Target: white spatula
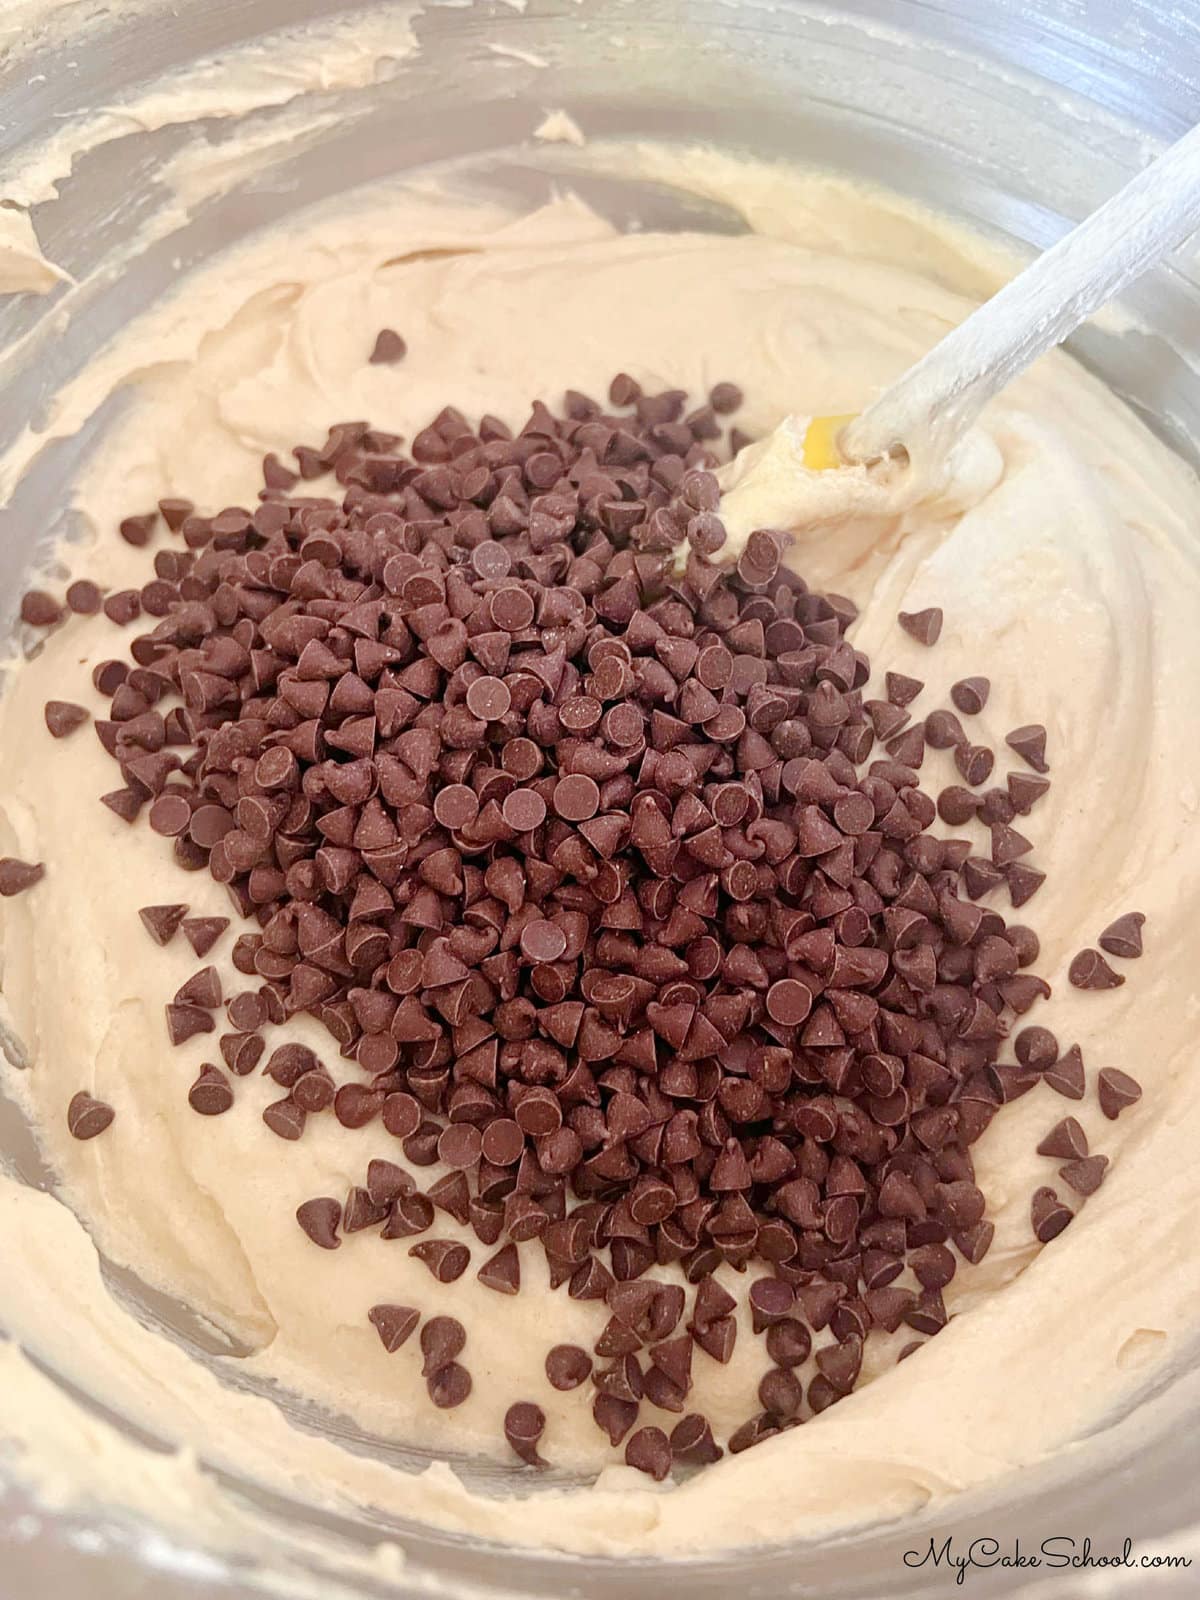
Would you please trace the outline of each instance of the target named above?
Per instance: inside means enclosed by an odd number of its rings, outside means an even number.
[[[823,469],[905,455],[923,462],[940,460],[978,416],[985,402],[1036,359],[1070,335],[1084,320],[1185,240],[1200,224],[1200,129],[1194,128],[953,330],[860,415],[813,418],[804,437],[804,461],[809,468]]]

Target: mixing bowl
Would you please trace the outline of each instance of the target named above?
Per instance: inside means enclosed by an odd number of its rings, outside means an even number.
[[[625,228],[739,230],[745,221],[723,205],[625,175],[608,141],[647,138],[823,167],[884,184],[1020,249],[1044,247],[1192,121],[1200,104],[1200,4],[1185,0],[1168,10],[1144,0],[512,0],[359,8],[339,0],[211,0],[205,5],[12,2],[0,22],[0,199],[31,218],[49,270],[16,250],[13,271],[47,292],[0,297],[0,450],[47,436],[0,511],[0,631],[12,623],[26,574],[71,525],[63,488],[121,409],[120,394],[70,435],[55,439],[55,397],[132,316],[164,295],[188,267],[301,208],[398,173],[446,170],[477,192],[532,204],[566,183]],[[128,1483],[105,1483],[83,1502],[38,1471],[37,1450],[3,1448],[7,1408],[0,1398],[0,1591],[6,1600],[51,1594],[208,1596],[241,1592],[567,1595],[623,1600],[678,1582],[697,1597],[945,1593],[955,1575],[920,1561],[932,1541],[987,1539],[966,1582],[980,1593],[1179,1595],[1195,1591],[1188,1573],[1019,1567],[1011,1558],[1052,1534],[1116,1550],[1123,1542],[1200,1558],[1193,1516],[1200,1383],[1193,1371],[1168,1373],[1135,1409],[1018,1480],[910,1523],[678,1568],[520,1552],[346,1511],[336,1516],[227,1473],[198,1474],[204,1501],[129,1510]],[[1179,259],[1136,287],[1121,310],[1075,339],[1073,349],[1189,458],[1200,435],[1200,289],[1189,261]],[[84,1385],[61,1383],[57,1424],[89,1436],[125,1431],[132,1474],[188,1440],[129,1426]],[[204,1354],[203,1330],[114,1273],[109,1286],[135,1314]],[[0,1117],[2,1160],[27,1183],[52,1185],[12,1107]],[[603,158],[529,139],[548,109],[567,109]],[[254,71],[238,96],[229,96],[228,57],[249,49]]]

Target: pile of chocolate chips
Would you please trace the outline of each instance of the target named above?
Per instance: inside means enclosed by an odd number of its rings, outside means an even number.
[[[556,1346],[551,1382],[595,1381],[597,1421],[616,1444],[633,1426],[641,1399],[684,1413],[694,1347],[727,1361],[736,1332],[733,1300],[710,1275],[722,1263],[756,1270],[749,1303],[775,1366],[735,1450],[798,1421],[811,1328],[833,1330],[806,1398],[819,1411],[853,1389],[869,1328],[937,1333],[956,1255],[978,1263],[993,1236],[969,1150],[1001,1105],[1033,1085],[1054,1051],[997,1066],[1012,1019],[1050,991],[1030,970],[1038,940],[973,900],[1007,880],[1015,904],[1039,887],[1003,791],[991,803],[993,860],[932,832],[937,809],[918,781],[926,728],[906,710],[921,685],[889,673],[887,700],[864,700],[870,664],[844,637],[856,610],[844,597],[814,593],[780,562],[782,537],[761,530],[726,564],[714,448],[741,395],[726,383],[688,415],[684,393],[645,394],[621,375],[605,407],[570,391],[561,417],[538,403],[521,432],[447,408],[411,443],[354,422],[295,452],[302,479],[334,474],[342,496],[305,495],[288,467],[268,456],[260,504],[206,517],[179,500],[159,508],[184,547],[158,551],[153,582],[102,602],[115,622],[155,621],[94,678],[113,703],[96,730],[123,773],[106,804],[131,823],[144,810],[185,870],[208,870],[258,929],[237,938],[234,963],[256,986],[227,1000],[231,1030],[191,1091],[196,1111],[223,1112],[264,1053],[263,1025],[310,1012],[355,1066],[340,1087],[311,1050],[285,1044],[264,1063],[285,1094],[264,1113],[274,1132],[295,1140],[312,1114],[360,1127],[379,1117],[413,1166],[450,1166],[427,1197],[398,1165],[378,1160],[347,1202],[316,1196],[299,1220],[320,1246],[368,1224],[397,1239],[427,1233],[441,1208],[500,1250],[478,1270],[501,1293],[520,1289],[518,1243],[541,1242],[555,1283],[612,1311],[595,1354]],[[653,1427],[631,1435],[630,1459],[652,1473],[718,1453],[704,1418],[688,1414],[670,1440]],[[167,1008],[173,1041],[214,1029],[222,987],[208,967]],[[992,769],[946,711],[935,742],[957,746],[964,783],[984,783]],[[470,1251],[428,1238],[413,1248],[443,1282],[466,1270]],[[378,1306],[371,1315],[390,1350],[417,1324],[410,1307]],[[684,1295],[652,1274],[677,1261],[697,1293],[683,1333]],[[536,1454],[536,1408],[521,1402],[512,1448]],[[186,906],[144,912],[154,937],[171,937]],[[954,699],[965,714],[983,704],[987,680],[967,679]],[[941,613],[923,612],[905,626],[933,644]],[[1043,772],[1044,729],[1018,730]],[[155,519],[138,515],[121,532],[144,544]],[[956,789],[960,820],[983,805]]]

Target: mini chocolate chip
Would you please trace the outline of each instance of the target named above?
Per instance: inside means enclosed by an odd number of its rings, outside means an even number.
[[[1058,1197],[1054,1189],[1046,1185],[1035,1190],[1031,1203],[1031,1222],[1035,1236],[1041,1244],[1047,1243],[1061,1234],[1073,1219],[1073,1213]]]
[[[789,1368],[801,1365],[808,1359],[812,1345],[811,1336],[806,1325],[792,1316],[769,1325],[766,1335],[766,1351],[772,1362],[778,1367]]]
[[[1068,980],[1074,988],[1085,990],[1105,990],[1121,986],[1125,981],[1124,976],[1115,972],[1098,950],[1084,949],[1073,958],[1068,969]]]
[[[1084,1197],[1088,1197],[1095,1193],[1103,1183],[1109,1163],[1107,1157],[1101,1153],[1069,1162],[1058,1170],[1060,1178],[1079,1194]]]
[[[304,1130],[307,1115],[303,1109],[292,1101],[289,1096],[266,1105],[262,1113],[263,1122],[278,1136],[291,1141],[299,1140]]]
[[[1050,783],[1048,779],[1029,773],[1009,772],[1006,779],[1008,797],[1014,811],[1023,815],[1028,814],[1036,803],[1049,791]]]
[[[519,1292],[521,1283],[520,1260],[516,1245],[511,1243],[506,1245],[478,1269],[477,1277],[485,1286],[507,1295],[514,1295]]]
[[[428,1377],[457,1359],[465,1348],[467,1337],[463,1324],[454,1317],[442,1315],[429,1318],[421,1329],[420,1342],[423,1358],[422,1375]]]
[[[1058,1093],[1068,1098],[1078,1100],[1083,1098],[1085,1090],[1085,1069],[1079,1045],[1073,1045],[1065,1052],[1061,1053],[1055,1063],[1043,1071],[1043,1081]]]
[[[599,1393],[593,1403],[593,1417],[597,1425],[608,1437],[612,1446],[617,1446],[633,1426],[637,1418],[639,1407],[637,1401],[624,1400],[609,1394]]]
[[[931,747],[937,749],[952,749],[966,742],[966,738],[958,719],[951,711],[941,709],[931,712],[924,720],[924,739]]]
[[[728,1448],[731,1454],[739,1454],[776,1435],[779,1431],[778,1422],[764,1413],[750,1419],[735,1430],[728,1440]]]
[[[955,827],[962,826],[971,821],[979,809],[980,801],[969,789],[959,785],[951,785],[942,790],[937,799],[938,815],[948,824]]]
[[[766,1278],[757,1280],[750,1287],[748,1298],[752,1315],[753,1331],[759,1333],[788,1317],[794,1306],[794,1294],[790,1285],[776,1279]]]
[[[465,1402],[471,1392],[472,1382],[469,1372],[457,1362],[452,1362],[433,1373],[427,1380],[427,1390],[434,1405],[441,1409],[452,1409]]]
[[[393,1353],[407,1341],[415,1329],[420,1319],[418,1311],[412,1307],[383,1303],[372,1306],[368,1312],[368,1319],[376,1330],[386,1352]]]
[[[618,373],[612,380],[609,387],[608,396],[610,403],[621,408],[630,406],[640,399],[643,391],[640,384],[626,373]]]
[[[113,1121],[115,1114],[113,1107],[83,1091],[78,1091],[69,1102],[67,1113],[68,1129],[72,1136],[81,1141],[93,1138],[104,1131]]]
[[[1142,928],[1146,920],[1143,914],[1131,911],[1117,918],[1099,936],[1098,943],[1101,949],[1112,955],[1127,959],[1139,958],[1143,953]]]
[[[312,1241],[323,1249],[332,1250],[340,1246],[341,1240],[338,1232],[342,1217],[341,1203],[331,1197],[318,1197],[304,1202],[296,1209],[296,1219],[302,1229]]]
[[[592,1371],[592,1358],[580,1347],[567,1344],[553,1346],[546,1356],[545,1367],[548,1380],[553,1388],[560,1391],[569,1391],[584,1384]]]
[[[516,1402],[508,1408],[504,1420],[504,1430],[505,1438],[516,1455],[527,1465],[540,1466],[545,1464],[539,1454],[537,1448],[546,1427],[546,1417],[541,1407],[531,1402]]]
[[[44,709],[44,718],[46,726],[52,737],[59,740],[68,736],[88,721],[90,715],[84,707],[68,701],[53,700],[46,702]]]
[[[933,607],[914,613],[899,613],[898,620],[902,628],[919,643],[925,646],[932,646],[939,640],[943,623],[943,614],[940,608]]]
[[[1025,1066],[1042,1072],[1058,1060],[1059,1050],[1057,1039],[1048,1029],[1040,1026],[1031,1026],[1018,1031],[1014,1041],[1014,1049],[1018,1062]]]
[[[368,362],[373,365],[384,364],[392,364],[402,360],[407,353],[407,344],[402,336],[390,328],[384,328],[379,331]]]
[[[965,715],[978,715],[986,706],[990,690],[990,681],[985,677],[967,677],[955,683],[950,692],[952,702],[958,711]]]
[[[1141,1098],[1142,1090],[1140,1084],[1130,1075],[1118,1069],[1106,1068],[1100,1071],[1097,1082],[1098,1097],[1103,1114],[1111,1120],[1116,1120],[1123,1110],[1134,1104]]]
[[[656,1481],[663,1481],[669,1474],[672,1462],[672,1450],[667,1436],[659,1427],[647,1426],[639,1429],[630,1436],[625,1445],[625,1464],[645,1473]]]
[[[994,767],[994,754],[985,747],[964,742],[956,746],[954,752],[955,764],[965,783],[975,789],[988,780]]]
[[[172,1046],[179,1046],[198,1034],[214,1031],[215,1021],[205,1008],[191,1003],[173,1003],[165,1007],[168,1037]]]
[[[45,866],[40,863],[31,863],[10,857],[0,857],[0,897],[12,897],[29,889],[45,876]]]
[[[161,947],[169,943],[185,918],[189,909],[186,904],[175,904],[146,907],[139,909],[139,916],[148,933]]]
[[[695,1465],[707,1465],[719,1460],[723,1452],[714,1442],[711,1427],[706,1418],[698,1413],[692,1413],[683,1417],[670,1433],[670,1445],[672,1456],[676,1460]]]
[[[435,1278],[441,1283],[449,1283],[462,1276],[470,1262],[470,1251],[465,1245],[445,1240],[429,1240],[410,1247],[409,1254],[424,1263]]]
[[[1074,1117],[1066,1117],[1056,1124],[1037,1146],[1038,1154],[1069,1160],[1080,1160],[1088,1155],[1088,1140],[1083,1128]]]
[[[1049,770],[1045,759],[1046,729],[1041,725],[1026,725],[1013,730],[1006,735],[1006,742],[1037,773],[1044,774]]]
[[[19,610],[21,620],[30,626],[49,627],[61,620],[62,608],[49,593],[41,590],[29,590],[22,597]]]
[[[197,956],[201,958],[211,950],[222,934],[229,926],[230,919],[223,917],[198,917],[185,919],[182,924],[184,934]]]
[[[773,1417],[786,1418],[796,1415],[800,1408],[803,1396],[800,1380],[788,1368],[776,1367],[764,1375],[758,1387],[758,1397],[764,1411]]]
[[[207,1064],[202,1067],[198,1076],[189,1089],[188,1099],[192,1109],[205,1116],[221,1115],[232,1107],[234,1098],[232,1090],[227,1078],[215,1065]]]

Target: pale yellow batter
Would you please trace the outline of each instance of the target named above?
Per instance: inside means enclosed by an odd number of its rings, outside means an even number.
[[[910,505],[851,476],[835,487],[803,482],[772,452],[735,471],[734,531],[774,521],[797,529],[796,564],[813,583],[851,594],[864,608],[853,639],[876,663],[926,680],[918,711],[935,709],[962,675],[987,674],[993,695],[971,733],[1003,753],[1008,728],[1046,723],[1053,787],[1027,824],[1048,883],[1024,914],[1043,939],[1039,969],[1056,988],[1042,1019],[1096,1071],[1119,1065],[1144,1083],[1144,1100],[1115,1125],[1040,1088],[1000,1115],[974,1151],[998,1236],[982,1266],[960,1271],[946,1297],[955,1320],[930,1346],[897,1368],[890,1358],[907,1333],[875,1348],[862,1389],[817,1420],[672,1490],[610,1465],[599,1484],[496,1501],[440,1465],[418,1478],[336,1443],[345,1428],[433,1452],[504,1452],[500,1418],[514,1399],[537,1399],[549,1417],[542,1452],[556,1465],[591,1472],[618,1461],[590,1420],[591,1387],[557,1395],[542,1374],[550,1344],[594,1342],[604,1311],[546,1290],[541,1250],[522,1247],[523,1292],[510,1300],[477,1285],[478,1240],[467,1277],[442,1287],[401,1246],[358,1233],[334,1253],[317,1252],[292,1219],[301,1199],[344,1193],[374,1155],[396,1155],[388,1135],[314,1117],[298,1146],[276,1140],[258,1114],[277,1090],[259,1078],[236,1081],[237,1107],[219,1120],[193,1114],[185,1093],[213,1040],[167,1048],[161,1005],[198,964],[181,939],[162,952],[146,938],[136,908],[186,898],[195,914],[226,913],[225,893],[205,875],[179,876],[165,842],[98,804],[115,771],[89,729],[55,744],[41,720],[46,698],[78,699],[99,712],[89,669],[115,650],[110,624],[72,619],[14,674],[0,707],[0,853],[48,862],[44,881],[0,907],[4,1003],[30,1069],[4,1068],[4,1087],[26,1104],[83,1230],[54,1198],[0,1186],[0,1278],[16,1296],[15,1330],[31,1350],[201,1456],[325,1504],[369,1504],[457,1529],[574,1549],[693,1553],[900,1514],[1065,1449],[1184,1349],[1200,1289],[1191,1218],[1199,1195],[1188,1112],[1196,1091],[1194,1020],[1197,758],[1200,485],[1121,405],[1065,357],[1052,356],[991,407],[942,496]],[[789,413],[854,411],[965,312],[991,271],[974,248],[882,199],[695,156],[673,167],[742,202],[757,233],[625,237],[570,198],[523,218],[403,192],[262,244],[186,287],[173,308],[127,334],[64,405],[56,425],[67,430],[115,383],[136,382],[127,423],[74,489],[94,537],[64,559],[115,587],[142,580],[145,559],[116,540],[115,522],[170,492],[217,507],[252,501],[262,453],[322,439],[330,422],[360,416],[410,436],[445,402],[519,422],[535,395],[555,403],[567,385],[602,394],[614,370],[700,394],[721,378],[745,388],[741,426],[763,434]],[[1030,1237],[1029,1196],[1057,1167],[1034,1151],[1040,1136],[1070,1110],[1113,1164],[1107,1183],[1064,1236],[1040,1253]],[[389,1357],[365,1318],[378,1299],[461,1317],[475,1390],[459,1410],[439,1413],[427,1402],[416,1341]],[[99,1282],[89,1233],[105,1256],[185,1304],[240,1351],[204,1366],[114,1305]],[[1147,954],[1116,993],[1078,995],[1064,981],[1069,957],[1125,909],[1145,912]],[[697,1352],[691,1398],[722,1436],[752,1412],[766,1353],[745,1325],[728,1369]],[[0,1363],[18,1427],[58,1440],[55,1408],[8,1344]],[[116,1106],[113,1127],[86,1145],[67,1138],[64,1107],[80,1087]],[[167,1504],[198,1496],[190,1459],[143,1463]],[[257,1385],[323,1408],[333,1436],[297,1431]],[[926,652],[896,626],[898,610],[943,607],[942,642]],[[367,365],[380,326],[402,330],[410,353],[398,367]],[[304,1020],[289,1030],[342,1069],[321,1028]],[[956,781],[948,753],[928,753],[924,786]]]

